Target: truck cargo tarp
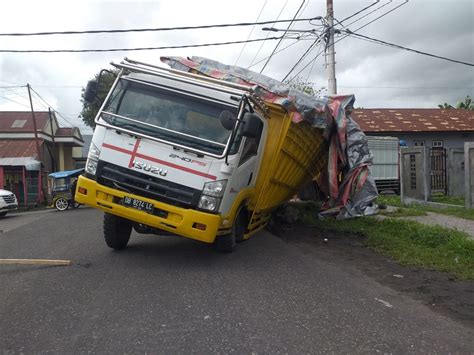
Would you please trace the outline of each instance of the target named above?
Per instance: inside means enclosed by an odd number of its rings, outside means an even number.
[[[180,57],[161,57],[162,61],[174,69],[190,72],[196,72],[202,75],[251,87],[253,91],[265,101],[283,106],[289,112],[293,112],[293,122],[297,123],[305,120],[315,127],[324,128],[324,136],[329,143],[328,160],[328,168],[323,181],[317,182],[330,198],[327,205],[327,211],[321,213],[321,216],[335,215],[339,218],[346,218],[377,213],[377,208],[374,202],[378,195],[374,180],[370,177],[369,166],[372,162],[372,157],[369,151],[367,139],[355,121],[349,116],[355,100],[354,95],[324,97],[317,98],[269,77],[237,66],[226,65],[213,60],[201,57],[184,58]]]

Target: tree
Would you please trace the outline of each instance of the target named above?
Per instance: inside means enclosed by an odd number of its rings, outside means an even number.
[[[294,80],[285,82],[285,84],[292,88],[299,90],[303,92],[312,96],[318,97],[322,96],[323,91],[327,89],[324,87],[319,88],[321,89],[316,89],[315,83],[309,82],[311,81],[304,80],[299,77],[298,77]]]
[[[455,107],[447,103],[441,104],[443,105],[438,105],[439,108],[444,109],[455,109],[453,108],[460,109],[464,109],[474,111],[474,103],[468,94],[464,100],[457,103]]]
[[[81,102],[83,106],[82,110],[79,116],[83,121],[87,125],[93,128],[95,127],[95,118],[113,83],[119,70],[115,69],[112,69],[111,72],[104,71],[101,77],[100,81],[97,95],[93,102],[90,103],[86,101],[84,97],[85,93],[85,88],[82,89],[81,98]],[[96,82],[99,78],[100,72],[95,74],[94,79]]]

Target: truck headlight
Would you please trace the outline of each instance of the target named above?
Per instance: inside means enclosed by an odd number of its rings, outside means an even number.
[[[86,163],[85,170],[88,174],[95,175],[96,173],[98,162],[100,155],[100,151],[94,143],[92,142],[89,149],[88,158]]]
[[[199,199],[198,208],[214,212],[218,210],[221,200],[226,188],[227,180],[222,180],[218,181],[209,182],[205,183],[200,200]]]
[[[86,163],[85,170],[88,173],[92,175],[95,175],[96,173],[98,162],[94,160],[90,159],[88,159]]]
[[[210,196],[202,195],[199,201],[198,207],[205,210],[214,211],[218,208],[218,199],[214,197]]]

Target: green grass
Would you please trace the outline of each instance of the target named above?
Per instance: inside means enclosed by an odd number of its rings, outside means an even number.
[[[463,207],[445,207],[439,208],[426,205],[419,204],[413,203],[413,204],[402,206],[408,210],[414,211],[431,212],[440,214],[449,215],[470,220],[474,220],[474,209],[467,209]],[[401,201],[399,196],[394,196],[380,195],[377,199],[377,204],[383,204],[391,206],[402,207]],[[433,202],[455,204],[463,206],[463,202],[461,205],[461,198],[456,197],[440,196],[433,196]]]
[[[465,201],[464,197],[444,196],[446,195],[440,194],[436,194],[432,195],[431,200],[434,202],[446,204],[456,205],[463,206],[465,205]]]
[[[437,226],[426,226],[415,222],[389,218],[384,220],[377,220],[373,217],[362,217],[345,220],[326,219],[321,221],[314,221],[314,225],[326,230],[360,234],[367,237],[367,245],[376,251],[393,259],[403,265],[416,266],[450,273],[460,279],[474,280],[474,240],[470,240],[465,233]]]
[[[398,207],[396,211],[390,212],[386,210],[380,210],[379,214],[391,217],[400,217],[419,216],[425,216],[427,215],[425,211],[414,209],[402,207]]]
[[[379,195],[377,198],[376,202],[379,204],[383,204],[391,206],[400,207],[402,206],[400,196],[394,195]]]

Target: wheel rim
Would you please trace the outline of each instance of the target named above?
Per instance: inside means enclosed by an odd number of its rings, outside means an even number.
[[[68,205],[68,201],[64,198],[60,198],[56,200],[55,205],[56,209],[60,210],[58,211],[63,211],[67,209]]]

